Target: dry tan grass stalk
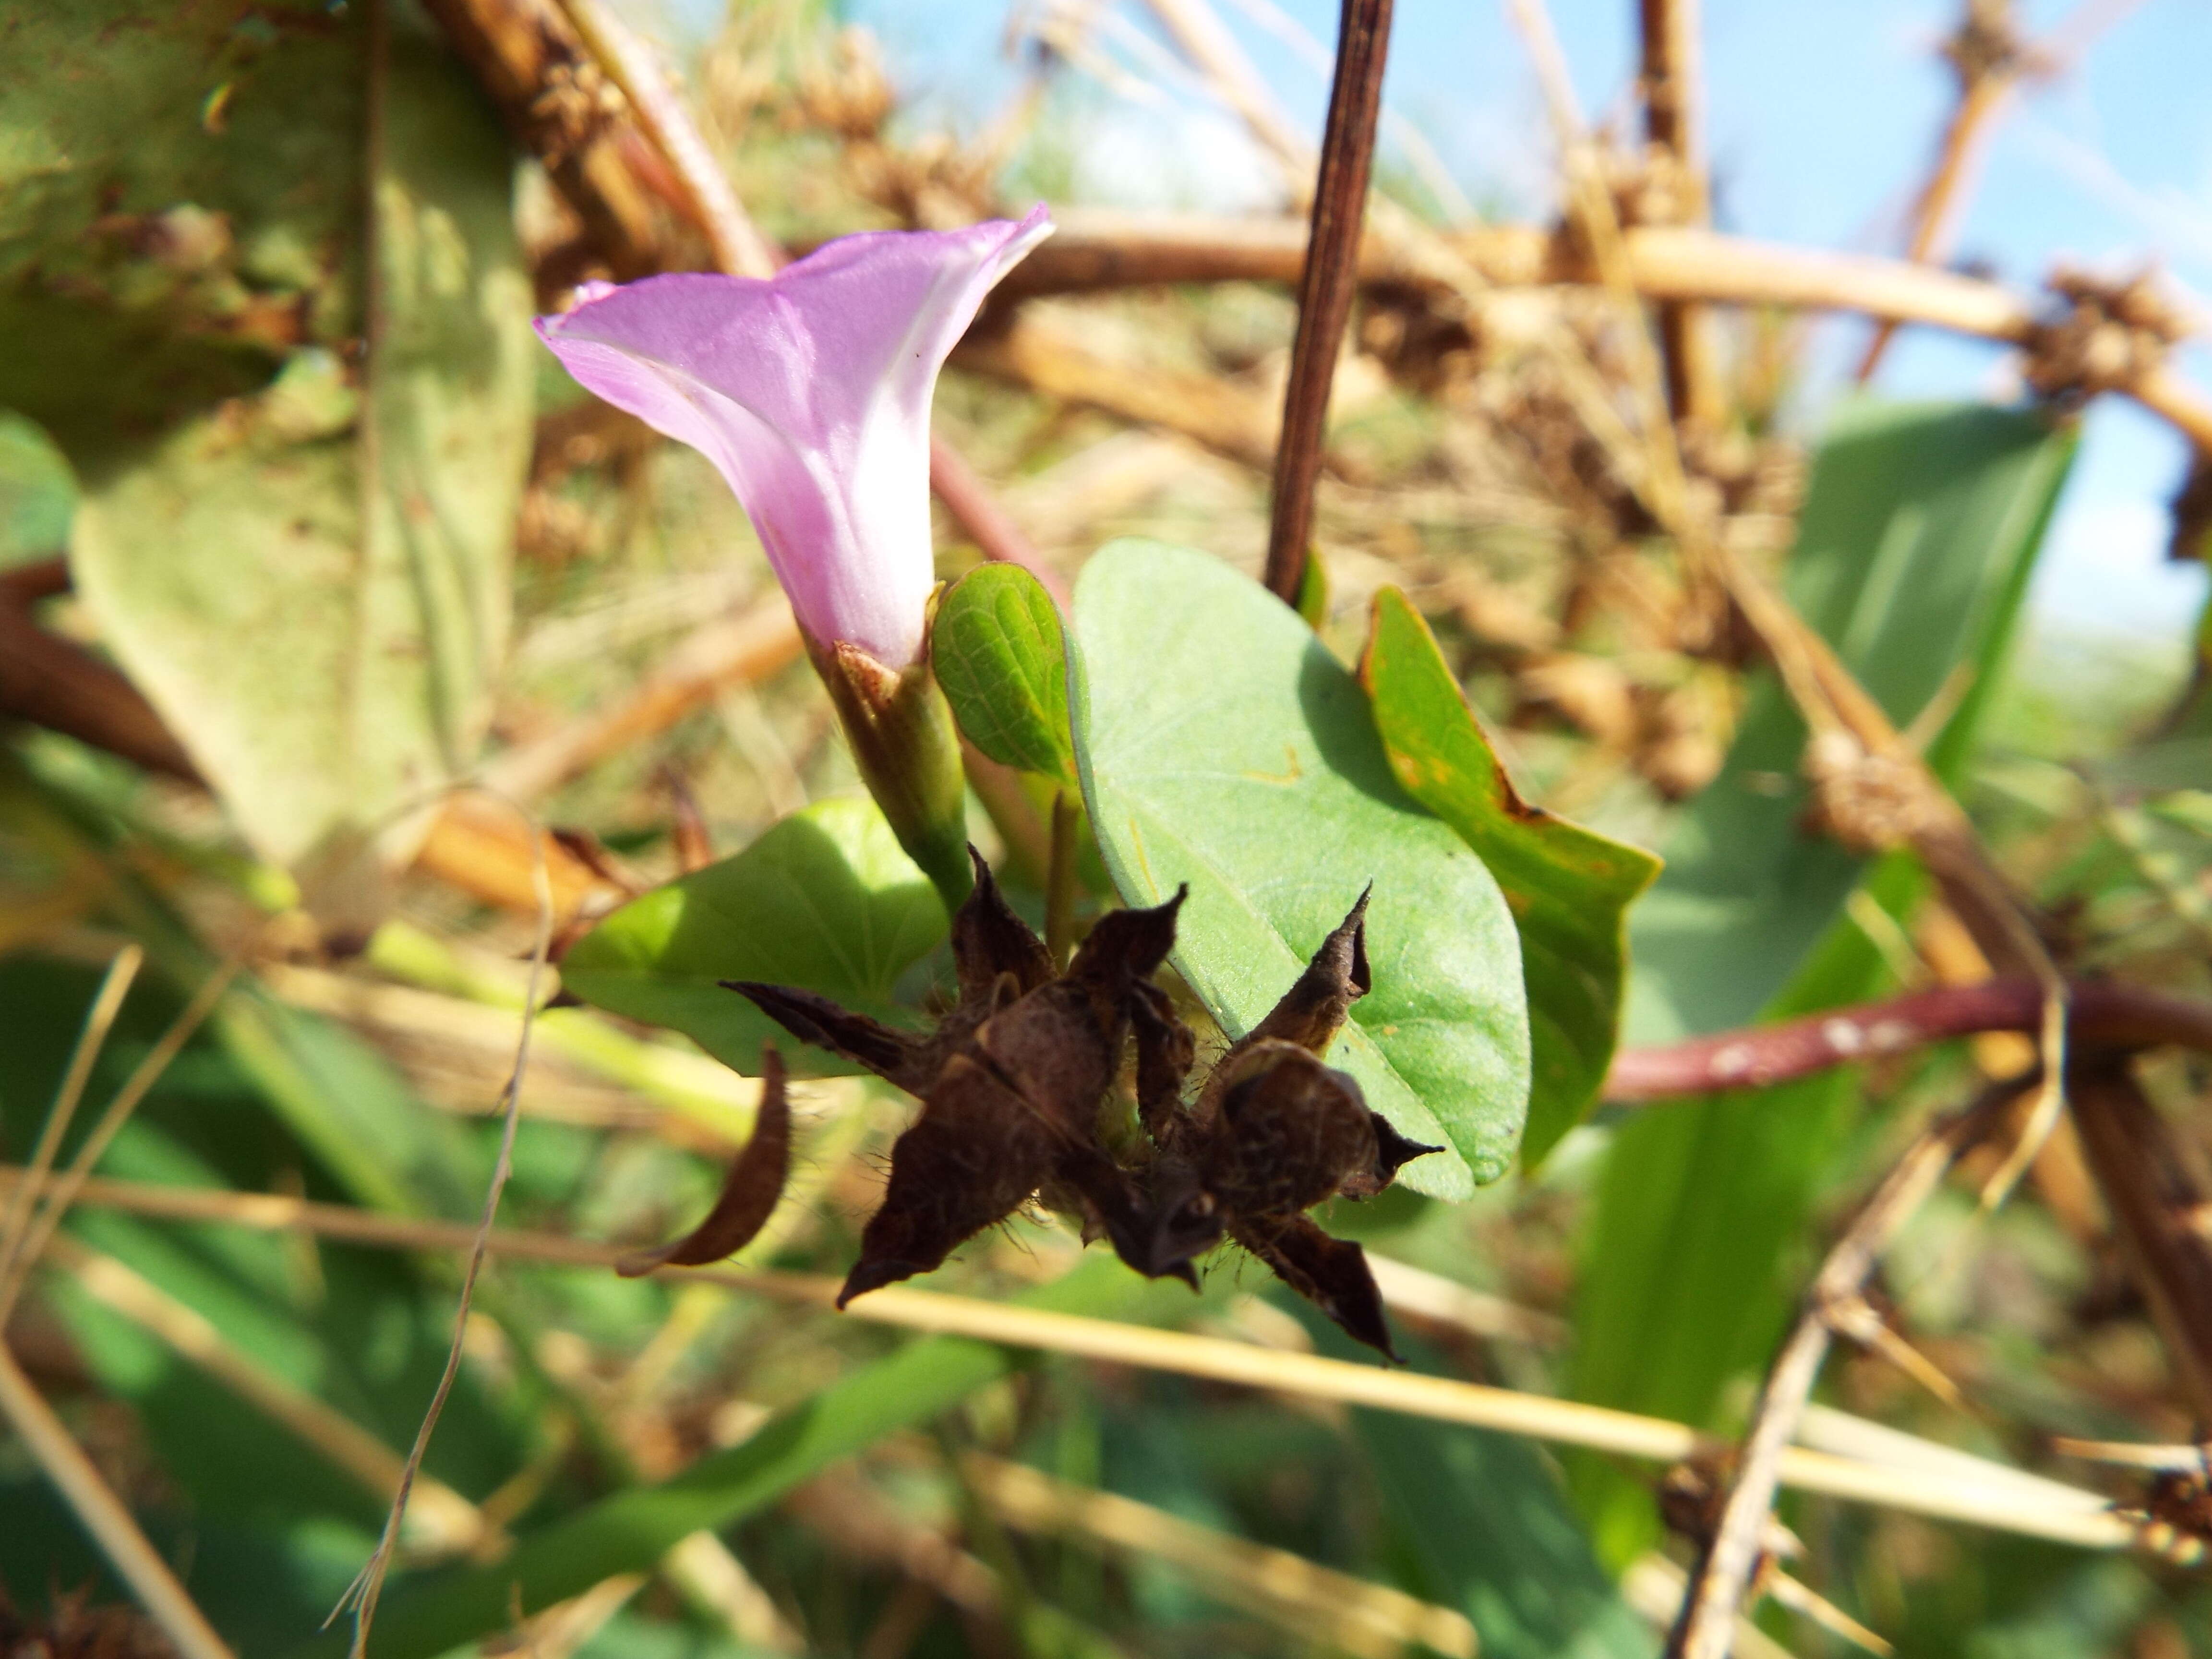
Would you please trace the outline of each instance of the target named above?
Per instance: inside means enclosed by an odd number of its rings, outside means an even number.
[[[1642,1619],[1662,1632],[1672,1626],[1679,1615],[1687,1583],[1687,1573],[1676,1563],[1655,1552],[1636,1559],[1620,1577],[1620,1588],[1622,1597]],[[1794,1659],[1790,1651],[1766,1634],[1748,1617],[1738,1620],[1734,1651],[1735,1659]]]
[[[1370,1251],[1365,1255],[1378,1287],[1392,1310],[1448,1326],[1486,1340],[1512,1341],[1547,1348],[1563,1347],[1571,1334],[1565,1321],[1472,1289],[1451,1279]]]
[[[1698,0],[1640,0],[1640,88],[1644,104],[1646,139],[1671,165],[1670,193],[1680,222],[1698,227],[1707,222],[1709,210],[1700,96],[1700,34]],[[1673,301],[1661,304],[1656,322],[1665,356],[1670,410],[1687,427],[1711,430],[1723,414],[1707,318],[1697,305]]]
[[[504,1639],[495,1638],[483,1644],[483,1652],[498,1659],[571,1659],[646,1585],[647,1574],[631,1572],[610,1576],[579,1595],[557,1602],[527,1619]]]
[[[741,1146],[749,1134],[760,1094],[758,1080],[743,1078],[701,1054],[631,1036],[584,1009],[541,1010],[538,1044],[582,1069],[653,1099],[665,1114],[679,1116],[728,1147]],[[292,1006],[387,1031],[434,1039],[479,1051],[512,1054],[515,1009],[410,987],[388,984],[324,969],[274,962],[261,968],[259,978],[276,996]]]
[[[2204,1474],[2208,1462],[2204,1446],[2191,1443],[2164,1444],[2129,1442],[2094,1441],[2058,1437],[2052,1441],[2052,1449],[2061,1455],[2083,1460],[2160,1472]]]
[[[775,250],[753,224],[709,153],[700,132],[653,61],[648,49],[599,0],[556,0],[594,60],[622,91],[646,137],[669,159],[696,199],[696,218],[709,240],[717,267],[731,274],[758,277],[769,276],[781,262]]]
[[[1726,1659],[1737,1621],[1760,1567],[1784,1452],[1793,1439],[1836,1329],[1836,1310],[1860,1303],[1882,1251],[1932,1194],[1961,1154],[1990,1130],[2022,1089],[2020,1084],[1997,1084],[1969,1107],[1930,1126],[1919,1135],[1832,1248],[1805,1296],[1796,1324],[1766,1374],[1713,1534],[1700,1552],[1682,1617],[1670,1634],[1668,1653],[1683,1659]]]
[[[769,1653],[798,1655],[806,1652],[806,1642],[720,1538],[709,1531],[690,1534],[661,1557],[660,1571],[690,1602],[720,1620],[741,1644]]]
[[[2017,346],[2032,344],[2039,322],[2038,303],[1991,282],[1889,258],[1791,247],[1692,227],[1624,226],[1620,242],[1630,285],[1647,301],[1857,313],[1887,324],[1926,326]],[[1293,220],[1226,220],[1077,210],[1061,215],[1062,230],[1011,274],[1004,287],[1012,295],[1073,293],[1141,284],[1235,280],[1294,282],[1304,259],[1304,228]],[[1594,283],[1604,280],[1580,240],[1568,232],[1508,225],[1437,234],[1433,241],[1461,264],[1479,289]],[[2120,391],[2174,426],[2202,453],[2212,453],[2212,400],[2166,366],[2140,373]],[[1464,291],[1465,287],[1388,226],[1372,228],[1361,249],[1361,280]]]
[[[0,1328],[4,1328],[6,1311],[13,1298],[9,1288],[19,1279],[18,1261],[28,1259],[23,1248],[33,1224],[33,1200],[45,1195],[39,1190],[55,1160],[108,1033],[143,962],[144,951],[134,942],[118,950],[94,998],[33,1152],[28,1167],[29,1183],[16,1192],[0,1218]]]
[[[62,1495],[137,1600],[185,1659],[234,1659],[232,1653],[122,1504],[5,1348],[0,1344],[0,1412],[43,1473]]]
[[[1258,1347],[1246,1344],[895,1285],[854,1300],[849,1316],[918,1331],[956,1335],[1476,1426],[1663,1464],[1722,1451],[1722,1443],[1678,1423],[1516,1391]],[[2142,1543],[2136,1527],[2096,1495],[2051,1483],[2052,1502],[2037,1504],[2022,1487],[2021,1471],[1973,1459],[1987,1474],[1975,1475],[1954,1454],[1937,1468],[1890,1468],[1792,1445],[1780,1456],[1780,1483],[1796,1489],[2093,1549],[2122,1549]],[[394,1249],[469,1249],[477,1236],[471,1225],[391,1216],[287,1197],[96,1180],[87,1182],[79,1202],[179,1218],[226,1223],[270,1231],[296,1229]],[[569,1266],[611,1267],[629,1248],[520,1230],[494,1231],[488,1248],[506,1257]],[[832,1307],[839,1281],[830,1275],[713,1268],[684,1271],[684,1277],[811,1306]],[[0,1188],[21,1184],[21,1170],[0,1168]]]
[[[113,1097],[74,1157],[68,1170],[43,1193],[44,1206],[21,1240],[21,1248],[5,1272],[0,1272],[0,1328],[3,1328],[29,1270],[52,1240],[76,1194],[120,1129],[217,1004],[235,975],[237,964],[234,960],[212,971]],[[30,1213],[27,1200],[21,1212]]]
[[[1018,1530],[1072,1537],[1165,1561],[1199,1580],[1209,1593],[1364,1659],[1391,1659],[1412,1642],[1455,1659],[1474,1659],[1479,1645],[1475,1629],[1462,1613],[1324,1567],[1297,1555],[1202,1526],[1131,1498],[1059,1480],[1024,1465],[970,1452],[961,1458],[962,1473],[1003,1523]]]

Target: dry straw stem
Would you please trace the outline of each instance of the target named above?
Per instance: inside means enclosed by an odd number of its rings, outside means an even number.
[[[668,161],[693,198],[696,221],[708,237],[716,267],[728,274],[758,277],[771,275],[781,262],[776,252],[750,221],[679,100],[660,73],[647,48],[599,0],[557,0],[592,59],[627,98],[639,128]]]
[[[1943,52],[1959,80],[1959,94],[1939,143],[1929,174],[1914,204],[1906,258],[1918,264],[1939,262],[1949,249],[1979,154],[2023,81],[2048,81],[2061,73],[2098,33],[2132,9],[2139,0],[2083,0],[2039,42],[2022,42],[2014,32],[2010,0],[1967,0],[1959,29],[1944,43]],[[1862,386],[1871,380],[1894,333],[1894,325],[1884,322],[1869,341],[1854,376]]]
[[[1231,1603],[1301,1630],[1359,1659],[1394,1659],[1411,1642],[1455,1659],[1475,1659],[1477,1632],[1463,1613],[1313,1563],[1305,1558],[1203,1526],[1130,1498],[1059,1480],[1024,1465],[970,1452],[960,1458],[961,1472],[1000,1522],[1018,1530],[1073,1538],[1168,1562]]]
[[[1662,1631],[1671,1628],[1679,1618],[1688,1579],[1683,1568],[1656,1551],[1637,1559],[1620,1577],[1620,1588],[1623,1600],[1639,1615]],[[1733,1651],[1735,1659],[1793,1659],[1790,1651],[1760,1630],[1747,1616],[1738,1619]]]
[[[27,1275],[52,1237],[74,1197],[120,1129],[222,998],[237,971],[234,960],[213,970],[118,1091],[73,1158],[67,1171],[43,1194],[43,1208],[15,1241],[21,1247],[11,1258],[0,1250],[0,1330],[4,1328]],[[31,1186],[21,1191],[16,1213],[29,1217]],[[100,1016],[100,1001],[96,1000],[87,1029],[88,1037]],[[136,945],[127,947],[125,956],[138,950]],[[109,986],[104,984],[100,996],[105,999]],[[40,1169],[35,1155],[32,1169]]]
[[[1648,301],[1856,313],[1885,322],[1929,327],[2021,348],[2033,347],[2041,334],[2039,304],[1995,283],[1889,258],[1791,247],[1695,228],[1641,226],[1620,229],[1625,276],[1635,293]],[[1237,280],[1295,283],[1303,264],[1306,228],[1290,219],[1239,220],[1073,210],[1061,216],[1062,230],[1008,276],[1002,290],[1013,296],[1092,292],[1128,286]],[[1500,289],[1592,284],[1604,280],[1583,240],[1571,230],[1496,226],[1437,234],[1433,240],[1479,284]],[[2212,453],[2212,399],[2161,365],[2142,373],[2118,389],[2176,427],[2200,451]],[[1457,291],[1465,285],[1409,249],[1403,237],[1371,229],[1362,246],[1358,270],[1362,283],[1399,283],[1432,292]]]
[[[1801,1316],[1765,1380],[1714,1534],[1701,1551],[1682,1615],[1668,1641],[1668,1659],[1724,1659],[1765,1546],[1783,1463],[1832,1339],[1836,1310],[1861,1302],[1882,1250],[1932,1193],[1962,1152],[1981,1136],[2020,1092],[2020,1085],[1996,1085],[1970,1107],[1923,1130],[1832,1249],[1807,1295]]]
[[[848,1316],[918,1331],[951,1334],[1515,1433],[1666,1464],[1725,1449],[1722,1444],[1677,1423],[1509,1390],[1197,1336],[895,1285],[854,1300]],[[2039,1481],[2031,1487],[2022,1472],[1949,1452],[1924,1468],[1876,1463],[1793,1445],[1781,1457],[1781,1482],[1795,1488],[2095,1549],[2124,1548],[2140,1542],[2135,1528],[2094,1493]],[[97,1180],[87,1183],[79,1202],[179,1219],[216,1222],[266,1231],[299,1230],[370,1245],[431,1250],[471,1249],[477,1236],[471,1225],[398,1217],[288,1197]],[[493,1231],[487,1248],[503,1257],[575,1267],[611,1267],[629,1249],[530,1231]],[[687,1278],[809,1306],[832,1307],[839,1281],[832,1276],[710,1267],[684,1271]],[[21,1185],[21,1171],[0,1168],[0,1188]]]
[[[2208,1238],[2204,1219],[2212,1210],[2192,1171],[2192,1158],[2146,1097],[2121,1055],[2085,1054],[2070,1083],[2076,1103],[2073,1117],[2085,1158],[2112,1213],[2124,1249],[2200,1420],[2212,1422],[2212,1238]]]
[[[1957,75],[1960,91],[1940,140],[1930,173],[1915,201],[1905,258],[1916,264],[1933,262],[1948,246],[1981,142],[2008,101],[2028,61],[2022,46],[2013,33],[2009,0],[1967,0],[1960,29],[1946,42],[1944,53]],[[1893,325],[1884,324],[1875,331],[1854,373],[1861,386],[1871,380],[1895,331]]]
[[[1334,80],[1311,212],[1311,231],[1297,294],[1298,316],[1286,385],[1280,441],[1276,453],[1265,583],[1285,604],[1297,605],[1307,567],[1314,504],[1335,366],[1357,285],[1357,265],[1378,120],[1392,10],[1391,0],[1343,0]]]
[[[1705,224],[1709,212],[1700,106],[1698,0],[1639,0],[1641,54],[1640,87],[1644,104],[1646,137],[1653,147],[1669,160],[1680,220],[1695,227]],[[1678,422],[1710,430],[1723,414],[1706,318],[1696,305],[1668,301],[1658,307],[1657,324],[1665,358],[1669,404]]]
[[[54,1161],[112,1024],[144,960],[143,949],[134,943],[125,945],[114,956],[91,1003],[28,1164],[29,1184],[19,1189],[0,1216],[0,1328],[4,1328],[6,1309],[12,1298],[7,1288],[16,1280],[18,1260],[27,1259],[23,1248],[33,1223],[33,1200]]]
[[[1094,349],[1073,331],[1042,318],[1021,314],[1001,331],[971,336],[960,345],[953,360],[957,367],[1024,386],[1060,402],[1093,408],[1122,421],[1171,430],[1231,460],[1259,469],[1269,468],[1276,453],[1279,426],[1276,413],[1250,392],[1220,378],[1118,360]]]
[[[55,1486],[140,1604],[185,1659],[233,1659],[232,1653],[62,1423],[25,1376],[4,1346],[0,1344],[0,1413],[46,1478]]]

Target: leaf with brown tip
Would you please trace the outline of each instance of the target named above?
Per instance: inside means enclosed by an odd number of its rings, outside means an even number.
[[[633,1254],[617,1264],[617,1273],[626,1279],[643,1276],[663,1266],[696,1266],[724,1260],[751,1241],[767,1222],[781,1195],[789,1173],[790,1120],[784,1062],[773,1047],[763,1049],[763,1094],[752,1135],[731,1164],[721,1194],[706,1218],[689,1235],[657,1249]]]

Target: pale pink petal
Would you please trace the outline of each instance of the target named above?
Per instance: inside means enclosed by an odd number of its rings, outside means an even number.
[[[538,331],[580,383],[668,435],[696,447],[717,466],[746,508],[803,626],[817,639],[852,641],[893,668],[912,662],[921,647],[924,606],[933,580],[927,497],[929,401],[942,362],[1002,274],[1052,228],[1042,205],[1020,222],[994,222],[950,233],[871,233],[837,240],[766,281],[687,273],[648,278],[589,297],[565,315],[539,319]]]

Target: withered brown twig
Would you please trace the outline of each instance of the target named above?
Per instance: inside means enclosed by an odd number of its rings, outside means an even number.
[[[2203,1219],[2212,1208],[2183,1147],[2131,1076],[2126,1057],[2110,1050],[2081,1055],[2070,1082],[2074,1122],[2087,1160],[2114,1219],[2116,1232],[2199,1420],[2212,1421],[2212,1241],[2207,1238]]]
[[[1640,88],[1644,103],[1646,137],[1669,172],[1666,192],[1679,222],[1700,228],[1708,222],[1708,199],[1699,103],[1699,0],[1639,0],[1641,55]],[[1706,318],[1695,304],[1674,300],[1658,307],[1657,325],[1666,364],[1669,405],[1679,422],[1709,429],[1720,413]]]
[[[1390,0],[1343,0],[1334,81],[1312,208],[1311,229],[1298,295],[1298,312],[1274,472],[1265,584],[1288,604],[1297,604],[1308,560],[1315,487],[1319,474],[1335,366],[1356,286],[1357,265],[1378,119],[1392,8]]]
[[[1834,1310],[1860,1300],[1884,1248],[1933,1191],[1958,1157],[1982,1134],[2021,1090],[2018,1082],[1996,1085],[1971,1106],[1924,1129],[1832,1247],[1806,1296],[1800,1318],[1768,1371],[1714,1533],[1692,1572],[1682,1613],[1667,1644],[1669,1659],[1726,1659],[1742,1602],[1759,1565],[1779,1478],[1779,1462],[1792,1437],[1832,1338]]]
[[[1784,1022],[1719,1033],[1663,1047],[1621,1049],[1608,1073],[1602,1097],[1620,1105],[1653,1103],[1727,1090],[1768,1087],[1834,1067],[1899,1054],[1940,1042],[1993,1030],[2037,1034],[2043,1021],[2044,988],[2033,981],[2014,978],[1930,988]],[[2170,1044],[2212,1053],[2212,1005],[2114,981],[2089,981],[2071,984],[2066,997],[2069,1040],[2107,1048],[2142,1048]]]

